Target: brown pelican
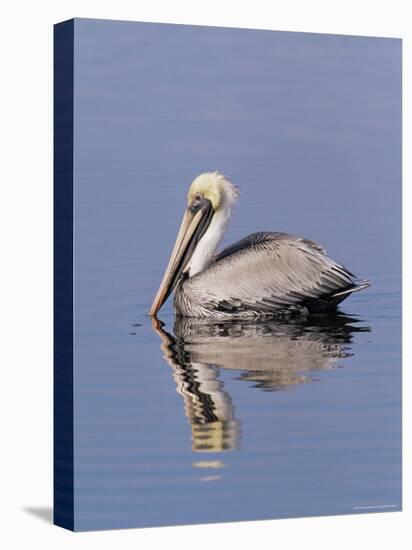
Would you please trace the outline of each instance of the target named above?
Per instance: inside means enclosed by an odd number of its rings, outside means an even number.
[[[189,187],[188,202],[172,254],[150,311],[150,316],[154,316],[175,288],[174,306],[178,315],[189,317],[223,319],[273,317],[294,314],[302,314],[330,310],[351,294],[371,285],[368,281],[358,279],[342,265],[329,258],[323,248],[311,240],[284,233],[265,232],[253,233],[216,254],[216,250],[223,236],[233,208],[239,196],[238,188],[219,172],[200,174]]]

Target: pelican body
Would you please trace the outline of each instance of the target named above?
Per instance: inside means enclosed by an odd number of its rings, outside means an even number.
[[[343,300],[353,293],[370,286],[369,281],[359,280],[343,266],[328,257],[324,249],[313,241],[285,233],[267,232],[254,233],[231,245],[219,253],[216,252],[227,226],[232,210],[238,199],[239,191],[227,178],[217,172],[200,174],[189,187],[188,203],[170,259],[149,314],[154,316],[175,289],[174,304],[176,314],[185,317],[224,319],[270,318],[324,312],[333,309]]]

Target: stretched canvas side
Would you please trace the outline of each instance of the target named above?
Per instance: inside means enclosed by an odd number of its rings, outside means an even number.
[[[74,530],[74,489],[73,478],[74,474],[73,421],[73,83],[74,21],[72,20],[55,25],[54,30],[54,524]]]

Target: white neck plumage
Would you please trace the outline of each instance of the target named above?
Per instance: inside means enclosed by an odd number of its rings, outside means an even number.
[[[232,206],[230,203],[226,203],[214,214],[211,222],[206,232],[198,243],[188,264],[188,273],[190,277],[201,271],[207,267],[211,261],[222,239],[227,227],[228,222],[230,218]]]

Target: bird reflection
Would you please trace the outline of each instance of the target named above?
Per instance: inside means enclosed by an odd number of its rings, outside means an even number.
[[[185,413],[191,426],[192,434],[192,449],[196,452],[208,451],[215,452],[234,449],[238,447],[240,424],[234,415],[234,408],[231,397],[223,388],[223,384],[218,378],[218,368],[207,361],[194,361],[186,350],[184,340],[172,336],[162,328],[162,323],[154,319],[151,324],[162,340],[161,347],[166,360],[172,368],[177,391],[184,398]],[[177,330],[177,323],[174,328]]]
[[[236,417],[232,399],[219,378],[220,368],[239,372],[238,379],[254,383],[254,387],[267,391],[283,390],[297,384],[313,381],[313,371],[335,368],[339,360],[352,355],[350,348],[353,332],[370,331],[369,327],[359,326],[360,320],[342,315],[332,317],[315,317],[298,322],[279,322],[275,321],[255,322],[245,321],[213,322],[192,318],[177,317],[174,324],[173,336],[166,331],[162,322],[154,319],[152,326],[162,340],[161,347],[165,359],[172,368],[178,393],[183,397],[186,415],[191,426],[193,452],[219,452],[236,449],[240,444],[240,422]]]

